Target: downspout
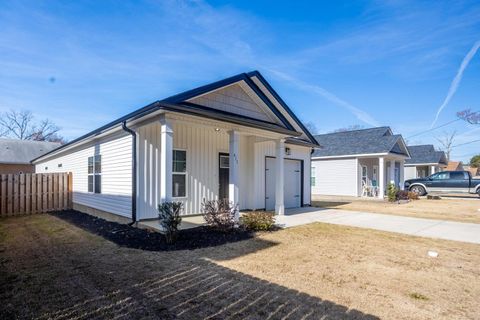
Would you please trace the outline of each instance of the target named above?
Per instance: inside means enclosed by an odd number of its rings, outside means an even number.
[[[133,130],[127,127],[126,122],[127,121],[123,121],[122,124],[122,129],[132,135],[132,210],[132,222],[128,225],[132,225],[137,222],[136,202],[137,194],[137,159],[136,154],[137,150],[136,143],[136,132]]]

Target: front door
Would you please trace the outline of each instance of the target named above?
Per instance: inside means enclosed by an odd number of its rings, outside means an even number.
[[[220,153],[219,156],[219,200],[229,199],[229,154],[227,153]]]

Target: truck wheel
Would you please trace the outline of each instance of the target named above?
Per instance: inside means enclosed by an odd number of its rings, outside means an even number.
[[[419,185],[415,185],[411,187],[410,190],[411,191],[418,194],[420,196],[422,196],[426,194],[426,192],[425,188]]]
[[[480,188],[478,188],[477,190],[477,194],[480,198]]]

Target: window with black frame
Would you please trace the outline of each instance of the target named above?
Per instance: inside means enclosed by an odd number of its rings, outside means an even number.
[[[88,192],[93,193],[101,193],[101,155],[96,155],[88,158]]]
[[[172,180],[172,197],[177,198],[182,197],[186,197],[186,162],[187,164],[186,155],[186,150],[173,150],[173,157]]]

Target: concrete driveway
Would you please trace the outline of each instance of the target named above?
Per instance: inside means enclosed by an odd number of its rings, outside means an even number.
[[[466,242],[480,244],[480,224],[455,222],[449,221],[406,217],[382,214],[331,209],[325,209],[309,207],[301,208],[287,209],[285,216],[277,216],[276,222],[279,226],[287,228],[315,222],[320,222],[386,231],[418,236]]]

